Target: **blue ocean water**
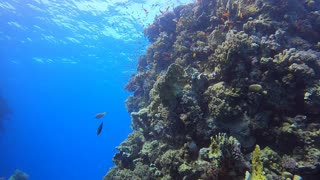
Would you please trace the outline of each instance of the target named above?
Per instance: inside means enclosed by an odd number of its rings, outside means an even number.
[[[27,173],[32,180],[44,180],[82,179],[86,180],[101,179],[109,168],[113,166],[112,158],[116,151],[115,147],[121,143],[131,131],[130,126],[130,117],[125,108],[125,100],[129,95],[123,87],[135,71],[138,57],[145,52],[148,42],[143,34],[143,28],[152,22],[154,17],[169,7],[170,8],[189,1],[169,1],[123,0],[87,1],[75,0],[65,1],[47,0],[2,0],[0,5],[0,96],[6,100],[12,112],[7,116],[9,120],[0,120],[2,127],[0,131],[0,176],[8,179],[15,169],[19,169]],[[98,120],[94,118],[95,114],[104,111],[108,113],[104,117]],[[97,137],[96,129],[103,120],[104,126],[101,134]]]

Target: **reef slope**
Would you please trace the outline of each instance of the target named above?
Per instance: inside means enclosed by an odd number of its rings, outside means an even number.
[[[198,179],[267,179],[320,179],[320,27],[320,0],[198,0],[197,2],[175,8],[173,12],[165,12],[160,16],[144,32],[151,42],[146,54],[139,58],[138,73],[133,76],[126,86],[127,90],[134,93],[126,101],[128,112],[131,113],[133,133],[118,147],[119,151],[114,157],[115,166],[104,176],[105,180],[132,179],[154,180],[179,179],[189,180]]]

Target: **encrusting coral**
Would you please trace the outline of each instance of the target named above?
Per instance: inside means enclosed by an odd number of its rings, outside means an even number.
[[[194,3],[176,7],[172,12],[167,12],[156,18],[153,24],[144,31],[151,43],[146,54],[139,58],[137,73],[133,76],[125,88],[133,93],[126,102],[129,113],[131,113],[133,133],[118,147],[119,152],[114,156],[115,165],[103,178],[108,180],[117,179],[186,179],[217,179],[230,180],[247,178],[258,179],[320,179],[320,125],[319,121],[320,113],[320,0],[200,0]]]

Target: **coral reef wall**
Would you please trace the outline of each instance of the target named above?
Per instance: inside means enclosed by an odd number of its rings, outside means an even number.
[[[133,133],[118,147],[119,151],[114,157],[115,166],[104,176],[105,180],[131,179],[160,180],[179,179],[189,180],[198,179],[273,179],[320,179],[320,28],[320,0],[198,0],[197,2],[175,8],[173,12],[167,11],[155,19],[154,23],[144,31],[151,43],[146,54],[139,58],[138,73],[133,76],[126,86],[127,90],[134,93],[126,101],[128,112],[131,113]]]

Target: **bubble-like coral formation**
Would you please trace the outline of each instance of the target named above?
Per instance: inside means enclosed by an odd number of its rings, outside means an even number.
[[[118,148],[119,152],[114,156],[115,167],[108,172],[105,179],[125,179],[131,176],[135,179],[240,179],[257,177],[261,179],[320,179],[320,137],[319,129],[320,103],[320,35],[319,31],[320,23],[320,0],[200,0],[194,3],[177,7],[171,12],[167,12],[155,19],[154,23],[144,31],[151,42],[146,54],[140,57],[136,74],[131,79],[125,89],[134,92],[127,100],[127,106],[132,118],[133,133]],[[257,144],[262,148],[255,148]]]

